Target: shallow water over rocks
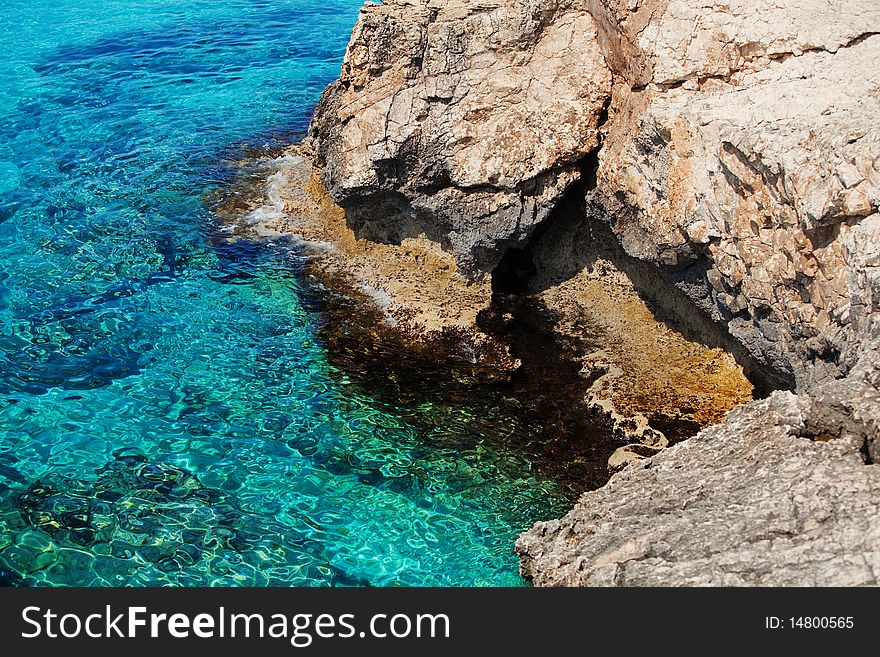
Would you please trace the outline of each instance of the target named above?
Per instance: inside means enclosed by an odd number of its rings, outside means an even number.
[[[6,118],[0,132],[0,582],[19,585],[520,585],[513,539],[536,520],[556,516],[570,504],[571,491],[500,430],[512,431],[502,412],[485,421],[485,399],[401,398],[394,383],[357,382],[328,351],[325,310],[303,278],[303,261],[284,239],[260,244],[224,241],[201,198],[236,175],[232,160],[292,139],[303,127],[322,87],[335,76],[360,3],[354,0],[311,1],[119,2],[99,8],[93,3],[10,0],[0,21],[0,34],[9,51],[0,66],[0,105]]]

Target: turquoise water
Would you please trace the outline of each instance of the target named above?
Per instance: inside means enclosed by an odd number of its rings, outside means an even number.
[[[467,422],[468,408],[438,409],[436,422],[412,422],[413,408],[379,399],[333,366],[317,330],[323,317],[301,275],[302,263],[288,244],[228,244],[216,238],[213,218],[203,204],[205,194],[233,179],[235,153],[270,148],[301,133],[323,86],[336,76],[361,0],[115,0],[6,0],[0,19],[0,264],[0,581],[16,585],[519,585],[514,537],[534,521],[560,513],[566,502],[560,484],[538,475],[529,459]]]

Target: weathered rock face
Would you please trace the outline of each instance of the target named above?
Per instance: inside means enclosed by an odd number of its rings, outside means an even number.
[[[393,242],[422,233],[449,248],[465,271],[491,271],[508,246],[525,242],[536,225],[546,219],[558,199],[580,175],[579,162],[598,145],[598,129],[611,88],[611,74],[598,44],[596,22],[581,3],[563,0],[484,0],[478,3],[464,2],[392,0],[381,5],[368,5],[363,11],[348,48],[340,80],[326,90],[312,125],[312,138],[324,169],[323,180],[333,199],[346,209],[349,222],[363,238]]]
[[[858,343],[876,329],[871,318],[878,308],[880,102],[880,7],[871,0],[848,0],[833,7],[819,0],[778,3],[738,0],[697,7],[683,0],[588,0],[448,2],[433,0],[393,0],[364,8],[350,44],[340,80],[327,90],[313,121],[311,135],[327,189],[360,237],[394,243],[423,234],[451,251],[464,271],[475,278],[495,268],[508,247],[524,245],[583,171],[605,136],[588,194],[593,219],[610,222],[628,254],[659,264],[696,304],[721,323],[782,382],[840,376],[856,361]]]
[[[596,190],[591,194],[630,254],[678,269],[689,267],[699,270],[702,283],[687,290],[702,307],[729,324],[730,331],[767,364],[800,380],[840,376],[856,361],[858,343],[877,329],[871,316],[877,311],[878,204],[880,197],[880,72],[874,64],[880,55],[880,7],[875,2],[856,0],[831,5],[813,0],[772,4],[741,0],[698,7],[673,0],[634,36],[646,58],[646,87],[618,89],[611,109],[612,127],[601,155]]]
[[[572,511],[562,519],[538,524],[517,541],[522,573],[540,586],[758,585],[877,585],[880,580],[880,517],[875,506],[880,490],[880,468],[865,465],[865,434],[877,438],[876,418],[880,416],[880,396],[870,383],[848,380],[826,384],[813,400],[782,391],[732,411],[725,422],[615,475],[605,487],[585,494]]]
[[[542,584],[876,584],[880,570],[878,517],[872,503],[880,490],[877,467],[880,367],[880,7],[875,0],[722,1],[698,4],[682,0],[392,0],[365,8],[352,38],[340,80],[327,90],[314,118],[310,138],[327,190],[359,237],[397,244],[421,235],[452,253],[459,268],[485,290],[487,275],[518,267],[532,275],[526,289],[560,312],[560,331],[574,334],[583,326],[618,329],[628,321],[611,322],[596,299],[641,298],[647,287],[675,288],[665,311],[674,315],[703,315],[726,331],[746,361],[757,363],[772,384],[796,389],[742,407],[699,436],[622,470],[605,488],[586,494],[565,519],[537,525],[518,542],[525,575]],[[626,272],[598,251],[592,224],[606,223],[622,249],[643,267]],[[583,203],[582,226],[562,226],[554,206],[561,199]],[[659,380],[652,409],[684,406]],[[660,449],[662,437],[619,459],[621,466]],[[611,390],[613,405],[647,416],[636,394],[619,401]],[[602,360],[602,354],[582,354],[586,370]],[[736,394],[741,392],[734,379],[718,375]],[[683,379],[667,367],[666,381]]]

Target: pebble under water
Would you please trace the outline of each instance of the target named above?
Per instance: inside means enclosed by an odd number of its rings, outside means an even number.
[[[201,585],[286,586],[363,585],[521,585],[512,542],[532,522],[561,514],[572,498],[561,482],[537,472],[529,457],[493,435],[507,428],[468,421],[480,405],[436,409],[436,422],[409,421],[416,399],[397,405],[353,382],[334,364],[320,335],[321,308],[311,301],[297,254],[287,244],[225,244],[201,199],[235,177],[235,153],[275,147],[302,132],[322,88],[335,77],[362,0],[111,0],[6,0],[0,22],[5,54],[0,63],[0,482],[0,582],[12,585]]]

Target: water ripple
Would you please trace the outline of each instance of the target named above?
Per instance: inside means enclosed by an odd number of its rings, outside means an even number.
[[[114,2],[6,0],[0,20],[0,35],[6,50],[0,66],[0,359],[0,585],[419,585],[520,584],[511,543],[533,521],[559,513],[567,499],[555,481],[536,475],[528,458],[496,439],[509,425],[472,422],[480,408],[387,404],[331,366],[317,329],[324,320],[302,277],[303,262],[289,244],[263,245],[217,241],[201,198],[233,177],[239,162],[300,134],[324,85],[337,73],[361,0],[147,0]]]

